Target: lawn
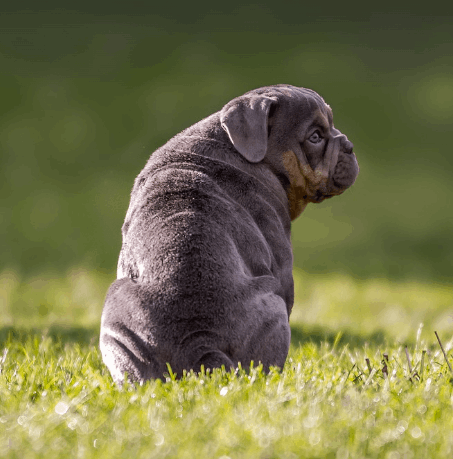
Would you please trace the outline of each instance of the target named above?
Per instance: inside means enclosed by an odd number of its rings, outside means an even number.
[[[133,457],[286,458],[309,457],[356,458],[449,457],[453,451],[452,391],[451,374],[435,335],[436,330],[448,355],[453,344],[451,329],[452,295],[450,286],[409,282],[360,281],[344,276],[311,276],[295,270],[297,301],[292,319],[292,345],[285,368],[264,375],[259,366],[247,371],[240,369],[234,374],[219,370],[209,374],[188,374],[178,381],[170,372],[166,382],[152,381],[142,386],[125,385],[121,390],[115,386],[102,362],[97,344],[99,319],[104,291],[110,279],[97,273],[74,270],[61,278],[19,279],[9,270],[0,277],[3,295],[0,312],[8,324],[0,330],[0,457]]]
[[[0,328],[0,458],[179,458],[404,458],[451,457],[453,452],[452,389],[450,369],[435,335],[437,331],[449,360],[453,364],[453,249],[451,127],[453,120],[452,15],[415,3],[401,11],[374,4],[293,2],[189,2],[111,2],[107,5],[82,0],[67,7],[59,2],[52,11],[36,1],[28,9],[14,2],[3,2],[0,18],[1,43],[0,58]],[[292,344],[285,368],[263,375],[258,366],[232,374],[221,372],[150,382],[142,386],[115,387],[99,356],[98,341],[102,304],[121,245],[121,228],[134,179],[152,152],[178,132],[219,109],[232,98],[256,87],[284,82],[317,90],[332,107],[336,126],[353,141],[361,170],[357,183],[342,196],[308,208],[292,227],[297,300],[291,318]]]

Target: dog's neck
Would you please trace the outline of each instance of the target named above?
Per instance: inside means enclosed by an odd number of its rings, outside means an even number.
[[[290,210],[291,220],[295,220],[305,209],[308,203],[307,194],[307,184],[305,178],[300,172],[300,165],[295,154],[290,150],[282,154],[283,166],[288,175],[289,184],[286,189],[287,191],[288,199]]]
[[[308,204],[307,194],[306,183],[300,174],[298,161],[294,153],[290,151],[282,157],[281,154],[274,155],[270,150],[262,162],[253,164],[244,159],[239,153],[233,158],[232,153],[234,147],[225,131],[220,125],[219,114],[216,113],[180,133],[177,137],[178,142],[182,141],[188,144],[197,144],[197,153],[228,163],[230,167],[237,166],[243,173],[247,173],[253,176],[258,180],[263,179],[262,182],[274,187],[275,197],[280,197],[281,201],[286,201],[291,220],[296,219],[302,212]],[[262,177],[263,173],[267,177],[267,181]]]

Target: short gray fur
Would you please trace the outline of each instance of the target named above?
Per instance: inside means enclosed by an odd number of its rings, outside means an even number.
[[[291,220],[308,204],[341,193],[353,183],[358,173],[357,161],[347,138],[334,128],[328,113],[330,109],[314,91],[287,85],[277,85],[251,91],[231,101],[221,110],[180,133],[152,154],[145,167],[135,180],[130,203],[122,230],[123,242],[118,264],[118,278],[108,290],[102,317],[100,345],[104,361],[116,382],[122,384],[125,372],[133,382],[163,377],[169,366],[180,377],[184,370],[221,367],[231,368],[261,362],[266,370],[271,366],[283,367],[290,344],[289,318],[294,300],[292,271],[293,261],[290,234]],[[315,115],[330,119],[323,146],[306,140],[307,132],[312,129]],[[317,177],[328,148],[335,153],[335,164],[328,165],[329,175],[320,186]]]

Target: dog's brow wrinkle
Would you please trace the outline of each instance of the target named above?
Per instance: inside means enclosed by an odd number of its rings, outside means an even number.
[[[304,100],[307,104],[308,102],[309,110],[312,112],[314,112],[316,108],[316,102],[310,97],[306,97],[308,96],[304,95]]]
[[[313,125],[318,125],[324,129],[324,130],[328,131],[330,127],[330,124],[328,120],[328,115],[324,114],[321,110],[318,110],[313,120]]]
[[[331,107],[328,105],[326,105],[327,109],[327,114],[330,126],[331,125],[333,124],[333,113]]]

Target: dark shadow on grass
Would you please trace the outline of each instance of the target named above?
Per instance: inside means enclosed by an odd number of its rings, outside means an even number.
[[[327,342],[332,345],[336,340],[338,333],[342,332],[337,344],[339,346],[343,346],[347,344],[351,347],[363,347],[367,343],[371,345],[383,345],[388,343],[388,338],[383,331],[379,331],[366,335],[367,334],[361,335],[345,330],[332,330],[317,326],[311,326],[299,324],[295,325],[291,325],[291,344],[297,346],[312,342],[317,345]]]
[[[97,344],[99,340],[99,327],[89,327],[55,325],[47,327],[0,327],[0,349],[4,347],[10,336],[15,341],[25,341],[29,338],[46,336],[50,337],[55,341],[63,344],[70,343],[76,343],[83,345]],[[343,346],[348,344],[352,347],[363,347],[366,343],[374,345],[382,345],[388,342],[388,338],[382,330],[368,335],[361,335],[353,333],[347,330],[333,330],[317,326],[311,326],[300,324],[291,325],[291,344],[297,346],[311,342],[317,345],[326,342],[332,345],[335,341],[338,334],[341,331],[341,336],[336,345]],[[405,344],[412,344],[408,342]]]
[[[46,327],[0,327],[0,349],[3,348],[8,341],[10,336],[12,340],[24,342],[28,339],[36,336],[39,340],[43,336],[47,336],[56,342],[61,342],[63,345],[71,343],[76,343],[83,345],[97,344],[99,340],[99,327],[74,327],[57,325]]]

